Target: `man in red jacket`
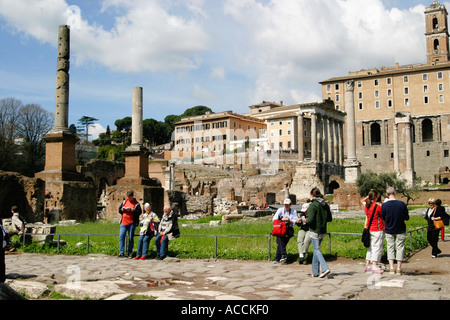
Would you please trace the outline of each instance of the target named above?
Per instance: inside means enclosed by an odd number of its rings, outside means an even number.
[[[119,213],[121,214],[119,238],[119,257],[125,257],[125,242],[127,231],[129,240],[128,243],[128,258],[132,258],[133,249],[134,243],[134,236],[135,230],[139,223],[139,217],[142,212],[141,207],[139,203],[134,197],[134,192],[131,190],[127,192],[127,198],[122,203],[119,208]]]

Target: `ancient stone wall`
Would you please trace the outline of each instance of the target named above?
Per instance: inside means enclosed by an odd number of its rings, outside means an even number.
[[[7,218],[11,217],[11,207],[14,205],[18,206],[20,214],[29,222],[43,221],[44,211],[43,213],[44,203],[44,183],[42,180],[34,178],[29,178],[13,172],[0,171],[0,218]]]

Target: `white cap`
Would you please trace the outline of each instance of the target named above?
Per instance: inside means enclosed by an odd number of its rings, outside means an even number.
[[[290,205],[291,204],[291,200],[287,198],[287,199],[284,200],[284,204],[289,204]]]

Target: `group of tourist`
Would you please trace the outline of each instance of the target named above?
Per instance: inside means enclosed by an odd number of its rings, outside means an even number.
[[[323,198],[323,196],[318,188],[313,188],[310,193],[312,200],[302,206],[300,217],[297,214],[296,210],[291,207],[291,199],[285,199],[284,203],[284,207],[277,210],[273,217],[273,221],[278,220],[285,221],[287,228],[286,235],[277,238],[277,247],[274,264],[285,263],[287,259],[286,247],[290,239],[294,234],[293,226],[297,225],[301,227],[298,236],[298,244],[300,259],[300,263],[304,262],[309,244],[312,243],[313,248],[312,271],[313,276],[323,278],[329,274],[330,270],[320,250],[320,246],[324,237],[327,233],[327,223],[332,221],[332,214],[329,206]]]
[[[162,260],[168,255],[168,247],[169,241],[179,237],[180,233],[178,225],[177,215],[171,211],[170,206],[164,206],[164,212],[160,221],[156,213],[151,211],[151,205],[145,202],[143,215],[141,206],[134,196],[134,192],[131,190],[127,192],[127,198],[123,201],[119,207],[119,212],[121,215],[119,237],[119,257],[124,257],[133,258],[134,238],[136,228],[140,226],[137,252],[134,259],[144,260],[149,258],[148,252],[150,241],[155,236],[156,256],[156,260]],[[128,238],[127,257],[125,254],[125,245],[127,234]]]
[[[409,221],[409,212],[405,203],[396,199],[396,191],[392,186],[386,189],[386,197],[383,203],[379,202],[380,194],[373,189],[362,201],[366,217],[365,225],[370,235],[370,244],[367,248],[365,271],[380,274],[384,272],[380,265],[385,238],[387,245],[387,256],[389,263],[390,273],[401,275],[405,251],[406,227],[405,221]],[[294,225],[300,226],[297,241],[299,256],[299,263],[302,264],[306,259],[308,248],[311,243],[313,247],[312,270],[313,276],[322,278],[329,274],[330,270],[320,250],[320,246],[323,238],[327,233],[327,223],[332,221],[331,211],[318,188],[313,188],[310,193],[312,198],[302,205],[299,216],[291,206],[291,199],[285,199],[283,208],[278,209],[271,220],[280,220],[286,223],[287,231],[284,236],[277,237],[277,249],[274,264],[282,263],[287,261],[286,247],[290,239],[294,234]],[[435,226],[435,221],[445,220],[447,225],[449,217],[439,199],[430,198],[428,202],[430,207],[424,212],[424,218],[428,220],[427,239],[432,248],[432,259],[442,252],[438,247],[439,235],[444,229]],[[394,267],[397,260],[397,268]]]

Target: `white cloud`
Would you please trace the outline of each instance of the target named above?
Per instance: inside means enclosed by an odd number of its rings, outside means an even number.
[[[359,69],[393,65],[397,62],[405,64],[426,62],[426,56],[424,30],[424,6],[420,5],[410,10],[386,9],[381,0],[317,0],[313,1],[307,0],[262,1],[252,0],[226,0],[224,8],[226,13],[242,26],[248,43],[241,51],[247,64],[257,71],[253,97],[255,103],[259,100],[285,100],[289,103],[310,102],[297,100],[301,98],[320,99],[321,91],[318,82],[333,77],[346,75],[348,71],[354,71]]]
[[[114,71],[137,73],[138,72],[155,72],[173,70],[191,70],[199,67],[197,54],[208,49],[209,35],[203,30],[198,18],[200,10],[201,0],[189,0],[185,6],[178,4],[182,8],[179,15],[169,13],[170,6],[161,0],[138,1],[108,0],[103,3],[102,12],[115,7],[120,7],[122,15],[116,17],[115,24],[111,30],[105,30],[101,25],[91,24],[83,16],[83,11],[70,10],[69,5],[63,0],[28,0],[18,1],[0,0],[0,13],[13,29],[34,37],[43,42],[48,42],[55,45],[57,40],[57,26],[76,20],[76,28],[71,30],[71,45],[73,62],[78,65],[88,63],[92,61],[106,66]]]
[[[106,131],[106,130],[101,124],[97,123],[89,126],[88,130],[90,137],[89,135],[89,139],[90,141],[98,139],[100,133],[105,133]]]

